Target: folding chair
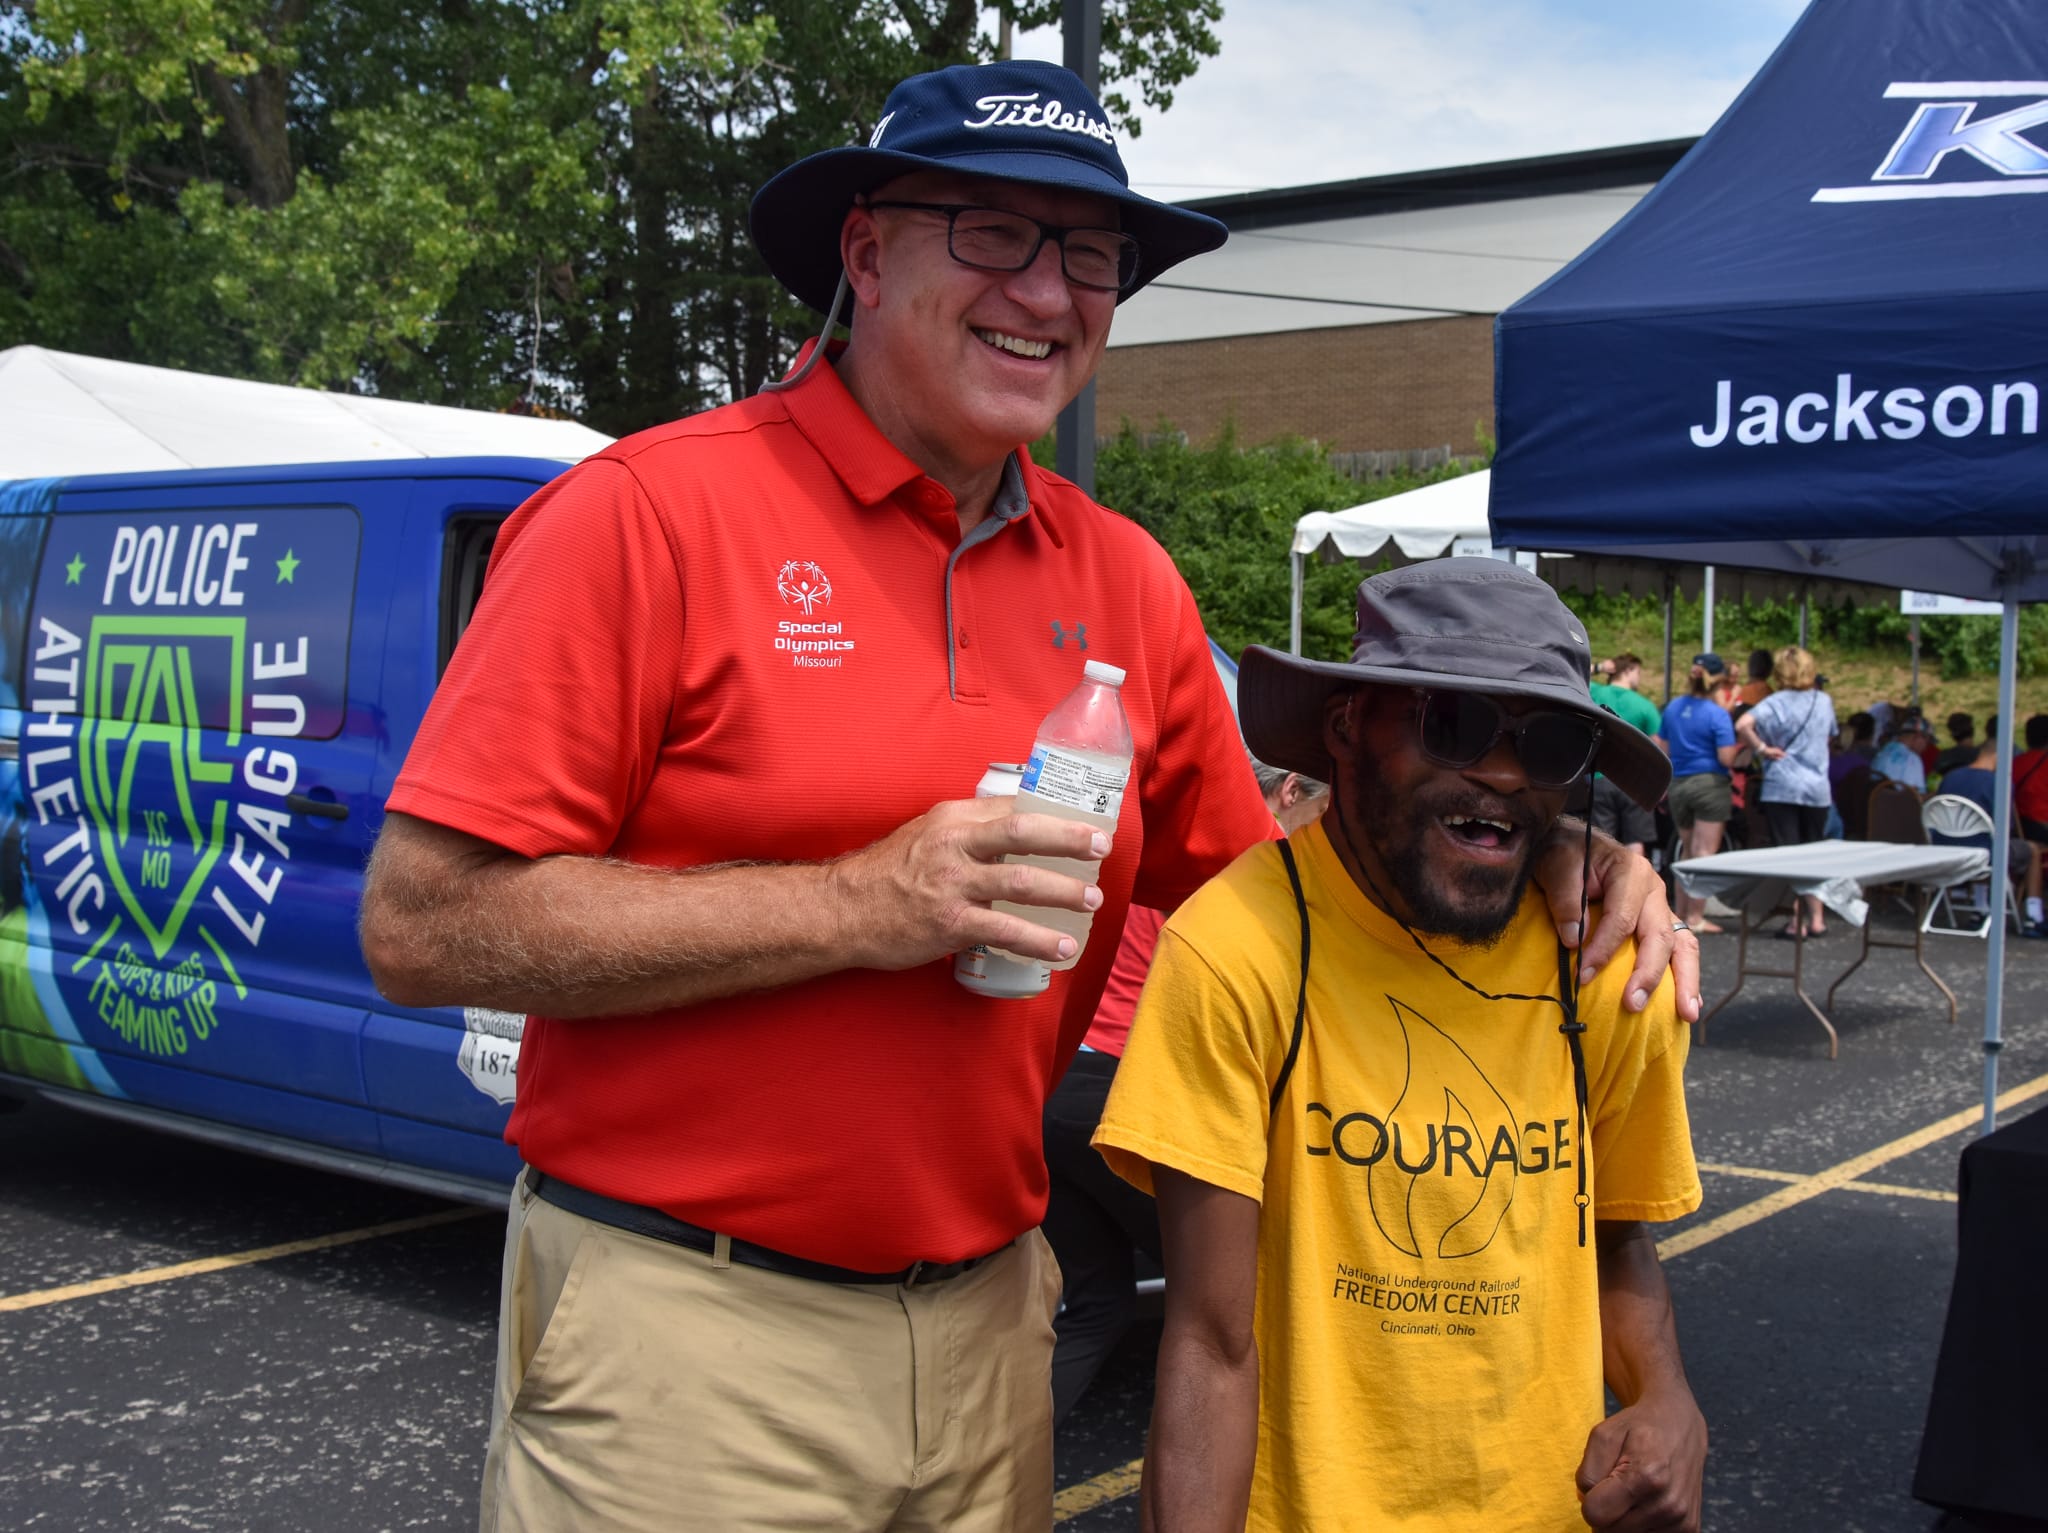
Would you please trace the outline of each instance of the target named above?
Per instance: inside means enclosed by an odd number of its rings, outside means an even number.
[[[1928,906],[1920,927],[1924,933],[1987,937],[1991,926],[1990,877],[1939,886]],[[1959,795],[1939,794],[1928,800],[1922,808],[1922,823],[1929,843],[1994,847],[1992,817],[1977,803]],[[2006,915],[2017,932],[2023,925],[2013,878],[2005,879]],[[1949,924],[1935,924],[1942,918]]]
[[[1921,817],[1921,800],[1917,791],[1902,783],[1880,777],[1869,789],[1865,814],[1866,840],[1923,846],[1928,841]],[[1917,902],[1923,896],[1916,892],[1910,894],[1904,886],[1895,885],[1890,887],[1892,898],[1906,911],[1908,919],[1917,923],[1925,915]]]
[[[1884,779],[1878,781],[1870,791],[1865,821],[1869,840],[1924,846],[1928,839],[1922,818],[1922,804],[1917,792],[1904,784]]]

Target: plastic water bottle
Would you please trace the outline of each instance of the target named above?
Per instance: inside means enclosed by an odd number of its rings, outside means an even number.
[[[1051,711],[1040,726],[1017,793],[1017,810],[1086,823],[1113,835],[1132,766],[1134,746],[1119,690],[1126,676],[1121,668],[1088,660],[1081,684]],[[1023,906],[997,901],[993,908],[1072,936],[1077,944],[1075,957],[1051,963],[1053,969],[1072,969],[1085,949],[1093,913],[1040,906]],[[1038,866],[1093,884],[1100,861],[1013,855],[1006,860]]]
[[[1050,983],[1050,964],[1043,960],[1016,957],[990,950],[986,944],[977,944],[955,956],[955,976],[958,983],[976,993],[995,998],[1027,998],[1044,993]],[[992,763],[977,785],[975,798],[1015,797],[1026,767],[1015,763]]]

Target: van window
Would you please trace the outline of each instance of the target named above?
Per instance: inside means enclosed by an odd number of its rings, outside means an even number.
[[[482,590],[489,561],[499,529],[507,515],[502,513],[452,516],[447,525],[444,550],[439,653],[437,675],[444,674],[459,639],[473,617]]]
[[[18,708],[21,704],[31,592],[49,518],[43,511],[49,498],[44,481],[0,489],[0,708]]]
[[[40,572],[28,642],[27,709],[81,714],[145,736],[201,728],[236,735],[330,738],[339,733],[346,709],[348,656],[360,537],[358,513],[347,505],[69,514],[54,518]]]
[[[45,512],[54,490],[47,480],[0,487],[0,710],[19,710],[26,674],[26,644],[32,587],[49,518]],[[0,741],[0,918],[14,934],[13,916],[25,903],[27,874],[22,841],[24,821],[20,813],[26,802],[18,775],[19,743],[13,723]],[[0,1048],[0,1067],[14,1068],[5,1064],[4,1048]]]

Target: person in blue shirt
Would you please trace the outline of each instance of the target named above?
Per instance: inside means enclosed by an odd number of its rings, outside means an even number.
[[[2048,922],[2044,922],[2042,895],[2042,848],[2024,837],[2016,808],[2008,858],[2009,877],[2021,883],[2025,895],[2022,936],[2048,939]],[[1940,793],[1957,795],[1977,804],[1989,816],[1995,816],[1995,775],[1998,756],[1998,718],[1994,715],[1987,723],[1985,735],[1972,764],[1951,768],[1940,781]],[[1939,837],[1943,843],[1978,846],[1990,851],[1994,841],[1989,832],[1967,838]]]
[[[1895,719],[1890,737],[1871,760],[1871,771],[1874,778],[1882,778],[1901,783],[1922,794],[1928,790],[1924,752],[1931,739],[1931,733],[1924,719],[1917,714],[1906,714]]]
[[[1740,753],[1729,712],[1713,699],[1713,689],[1725,679],[1726,667],[1720,656],[1708,651],[1695,656],[1689,671],[1688,690],[1670,701],[1663,712],[1660,730],[1670,755],[1673,777],[1666,799],[1682,837],[1682,855],[1686,858],[1710,856],[1719,850],[1726,825],[1732,814],[1732,786],[1729,769]],[[1681,888],[1677,892],[1677,914],[1697,932],[1718,933],[1722,928],[1704,916],[1705,898],[1692,896]]]
[[[1819,686],[1814,656],[1797,645],[1778,650],[1771,695],[1748,710],[1736,724],[1737,737],[1766,763],[1760,799],[1774,841],[1782,847],[1823,840],[1831,797],[1828,778],[1828,743],[1837,731],[1831,698]],[[1783,934],[1797,939],[1825,934],[1820,898],[1801,894],[1795,898],[1795,915]]]

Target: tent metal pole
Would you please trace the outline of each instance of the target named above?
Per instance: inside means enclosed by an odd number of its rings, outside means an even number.
[[[1803,649],[1810,649],[1809,636],[1810,606],[1810,592],[1802,585],[1798,633],[1798,646]]]
[[[1290,652],[1297,657],[1302,654],[1304,566],[1304,554],[1295,550],[1291,555],[1291,583]]]
[[[1668,704],[1673,695],[1673,603],[1674,575],[1668,569],[1663,576],[1663,651],[1664,673],[1664,701]]]
[[[1910,619],[1911,679],[1911,706],[1916,713],[1920,705],[1920,617],[1916,614]]]
[[[2003,593],[1999,686],[1999,727],[2001,735],[1995,774],[1994,819],[1989,914],[1984,1051],[1984,1111],[1982,1132],[1987,1135],[1996,1129],[1998,1062],[2002,1044],[2002,998],[2007,919],[2006,909],[2013,801],[2013,752],[2010,745],[2015,734],[2017,650],[2019,605],[2015,584],[2008,583]]]
[[[1702,651],[1714,653],[1715,584],[1715,567],[1707,564],[1704,569],[1702,602],[1703,606]]]

